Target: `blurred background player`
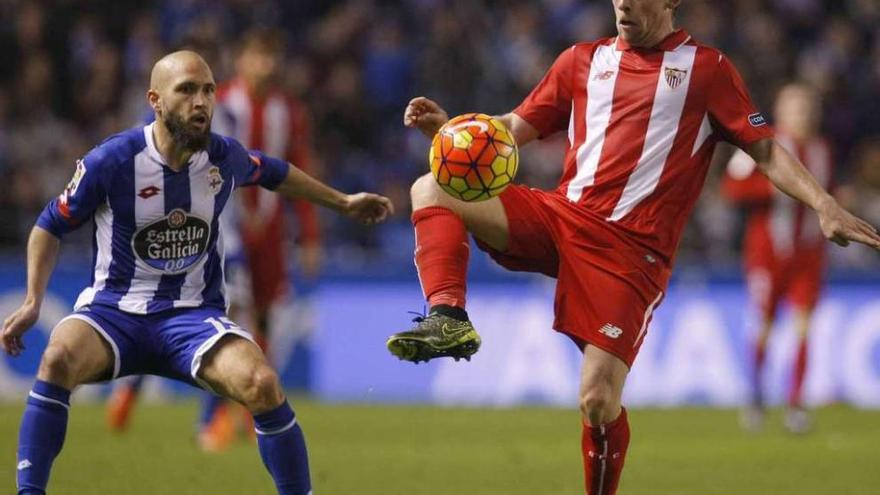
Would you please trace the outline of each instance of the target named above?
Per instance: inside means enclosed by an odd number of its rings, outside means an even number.
[[[802,393],[808,362],[808,337],[812,314],[820,295],[826,264],[827,245],[817,219],[805,206],[774,188],[769,179],[757,170],[754,160],[741,150],[731,157],[723,184],[724,195],[747,209],[748,214],[743,251],[749,293],[760,312],[761,323],[753,344],[751,401],[741,417],[745,429],[757,429],[763,424],[765,403],[763,389],[763,379],[767,345],[778,316],[780,304],[786,298],[791,304],[797,337],[797,344],[787,401],[788,409],[784,425],[792,432],[803,433],[809,429],[809,418],[803,406]],[[826,139],[820,135],[819,128],[822,120],[820,95],[806,84],[789,84],[779,92],[774,111],[777,139],[789,152],[798,157],[822,187],[828,189],[832,186],[833,170],[833,154]]]
[[[754,172],[754,162],[739,152],[731,159],[724,185],[725,195],[748,208],[750,212],[744,246],[744,254],[749,291],[760,311],[762,321],[753,346],[753,374],[751,406],[744,411],[743,425],[750,429],[758,428],[764,420],[763,376],[767,344],[783,298],[787,298],[793,307],[795,327],[798,338],[787,401],[789,408],[785,423],[792,432],[805,432],[809,426],[809,419],[802,407],[802,390],[807,367],[808,345],[807,340],[812,312],[819,298],[826,261],[826,246],[821,240],[819,226],[797,203],[773,190],[766,178]],[[807,86],[793,83],[780,92],[775,111],[777,129],[785,146],[799,157],[813,174],[826,188],[831,186],[833,176],[831,151],[826,142],[818,133],[821,116],[821,105],[818,94]]]
[[[305,169],[313,168],[310,127],[306,106],[278,84],[279,70],[283,62],[283,37],[279,32],[258,28],[244,34],[235,64],[236,76],[218,88],[217,129],[251,146],[258,145],[304,165]],[[290,295],[289,268],[286,261],[291,231],[287,211],[291,204],[296,214],[297,236],[297,255],[303,275],[313,280],[319,273],[322,257],[318,219],[313,205],[303,201],[286,202],[274,195],[248,190],[238,196],[238,228],[241,234],[244,257],[251,281],[251,304],[256,325],[265,341],[271,322],[270,313]]]
[[[290,201],[255,190],[261,188],[248,188],[237,192],[222,217],[226,231],[234,233],[227,237],[227,282],[236,297],[230,297],[229,318],[250,324],[256,340],[271,358],[267,344],[273,313],[289,303],[293,293],[287,261],[291,235],[288,211],[294,211],[298,245],[296,253],[301,275],[312,281],[318,276],[322,259],[319,221],[312,203],[299,200]],[[212,125],[216,132],[234,137],[248,147],[267,150],[275,156],[285,157],[302,169],[311,171],[313,165],[309,119],[305,104],[279,86],[279,70],[283,62],[284,45],[282,33],[270,29],[256,28],[243,33],[234,63],[235,77],[218,87],[216,112]],[[199,444],[207,451],[223,450],[230,443],[234,433],[233,416],[220,397],[207,393],[203,400],[198,426]],[[135,377],[115,389],[108,406],[108,425],[116,431],[124,431],[144,377]],[[242,409],[240,431],[251,433],[249,414]]]
[[[271,358],[271,351],[268,346],[274,311],[289,303],[293,293],[290,281],[291,272],[287,263],[292,231],[296,231],[297,244],[296,257],[300,265],[300,274],[312,281],[318,276],[322,258],[319,221],[314,206],[306,201],[290,201],[254,190],[242,190],[235,198],[235,217],[229,224],[239,232],[240,262],[235,265],[239,279],[240,305],[229,310],[244,313],[253,326],[258,343]],[[215,128],[221,133],[235,137],[247,146],[264,148],[295,163],[302,163],[301,169],[312,171],[313,165],[309,119],[305,104],[281,87],[279,83],[280,69],[283,63],[284,45],[282,33],[270,29],[256,28],[242,35],[234,65],[235,77],[218,87],[218,112],[215,119]],[[204,401],[200,424],[200,444],[207,450],[223,449],[231,439],[232,417],[219,397],[211,396]],[[241,410],[244,426],[241,431],[251,433],[247,410]],[[295,228],[291,230],[289,214],[291,207],[295,215]]]

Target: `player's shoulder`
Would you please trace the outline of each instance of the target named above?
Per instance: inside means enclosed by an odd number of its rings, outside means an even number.
[[[609,46],[614,42],[615,38],[610,37],[607,37],[594,40],[577,42],[566,49],[576,55],[585,54],[592,55],[600,46]]]
[[[232,137],[212,132],[208,149],[209,160],[216,164],[226,162],[231,158],[233,159],[237,156],[246,156],[247,152],[243,145],[238,141]]]
[[[120,164],[128,161],[146,148],[146,140],[144,134],[144,129],[141,125],[134,128],[115,134],[107,138],[95,147],[86,155],[85,160],[90,167],[107,168],[111,168]]]
[[[685,45],[688,46],[692,46],[696,48],[696,56],[708,64],[719,66],[723,63],[728,62],[728,58],[726,54],[718,48],[699,41],[691,37]]]
[[[559,53],[555,64],[556,70],[562,70],[585,63],[589,64],[592,60],[598,48],[602,46],[608,46],[613,42],[613,38],[603,38],[597,40],[577,42],[569,46]]]

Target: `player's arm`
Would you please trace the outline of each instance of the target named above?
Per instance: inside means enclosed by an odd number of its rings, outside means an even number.
[[[27,288],[25,300],[19,308],[4,320],[1,343],[4,351],[13,356],[19,355],[24,349],[21,337],[38,319],[41,305],[45,295],[49,279],[54,268],[58,255],[60,244],[60,239],[39,226],[35,226],[32,230],[29,238],[27,250]]]
[[[27,291],[25,300],[21,307],[4,320],[0,342],[4,350],[11,355],[18,356],[24,348],[20,337],[36,322],[49,280],[57,258],[61,239],[65,234],[78,228],[91,218],[98,206],[106,200],[106,186],[104,181],[109,174],[101,169],[104,161],[104,150],[100,146],[77,162],[74,175],[61,194],[48,203],[37,220],[29,238],[27,250]]]
[[[539,130],[514,112],[511,112],[504,115],[495,117],[503,123],[512,133],[516,143],[521,147],[541,136]]]
[[[417,128],[430,140],[449,119],[447,112],[437,103],[425,97],[416,97],[409,102],[404,113],[404,125],[411,128]],[[494,117],[501,121],[512,133],[517,145],[521,147],[539,137],[539,131],[520,116],[512,112]]]
[[[394,211],[391,201],[386,197],[376,194],[363,192],[354,194],[346,194],[333,188],[310,176],[295,166],[289,164],[286,176],[275,190],[289,199],[304,199],[312,203],[326,207],[369,225],[382,222]]]
[[[817,212],[824,235],[830,240],[844,247],[853,241],[868,245],[876,249],[880,249],[880,235],[875,227],[845,210],[837,202],[828,192],[824,190],[802,164],[774,139],[766,138],[751,144],[745,149],[758,165],[759,169],[766,175],[775,186],[788,195],[802,202]]]

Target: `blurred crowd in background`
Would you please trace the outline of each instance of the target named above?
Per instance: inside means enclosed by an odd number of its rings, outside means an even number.
[[[144,121],[148,109],[144,96],[153,62],[169,50],[190,46],[204,55],[220,83],[232,76],[238,37],[254,27],[278,29],[285,41],[285,62],[277,73],[277,83],[305,104],[312,123],[313,170],[326,181],[346,191],[375,190],[390,196],[398,205],[398,216],[379,229],[363,229],[324,211],[322,216],[328,264],[368,265],[412,262],[408,190],[413,179],[426,171],[427,138],[402,126],[402,112],[410,97],[423,94],[441,103],[453,115],[471,110],[502,114],[518,105],[561,51],[576,41],[615,35],[611,0],[397,0],[173,0],[152,2],[116,0],[0,0],[0,184],[0,252],[21,252],[31,225],[49,198],[58,194],[72,175],[76,159],[107,136]],[[677,21],[698,40],[726,51],[741,71],[757,103],[769,115],[776,90],[795,78],[816,86],[824,99],[823,131],[835,147],[839,196],[847,205],[880,226],[880,3],[876,0],[684,0]],[[742,215],[719,195],[717,183],[730,150],[720,149],[708,186],[681,247],[680,262],[693,266],[736,266]],[[552,188],[561,170],[562,136],[525,148],[518,182]],[[835,267],[880,267],[880,258],[867,249],[833,252]],[[91,231],[74,237],[86,247]]]

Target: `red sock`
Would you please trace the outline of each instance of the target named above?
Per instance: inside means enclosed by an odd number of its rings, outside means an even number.
[[[801,338],[799,342],[793,373],[791,387],[789,395],[789,406],[793,408],[801,407],[801,399],[802,389],[806,372],[808,353],[807,338]]]
[[[755,343],[753,362],[753,390],[752,403],[756,406],[763,406],[763,381],[762,379],[765,361],[766,351],[766,347],[760,343]]]
[[[443,304],[465,308],[466,276],[470,248],[464,222],[450,209],[442,207],[425,207],[412,212],[412,220],[415,230],[416,245],[414,258],[424,294],[430,306]]]
[[[612,495],[616,493],[619,480],[624,465],[625,457],[630,437],[630,431],[626,411],[623,407],[621,412],[617,419],[604,425],[596,426],[591,426],[584,422],[582,437],[582,449],[584,464],[586,495]]]

